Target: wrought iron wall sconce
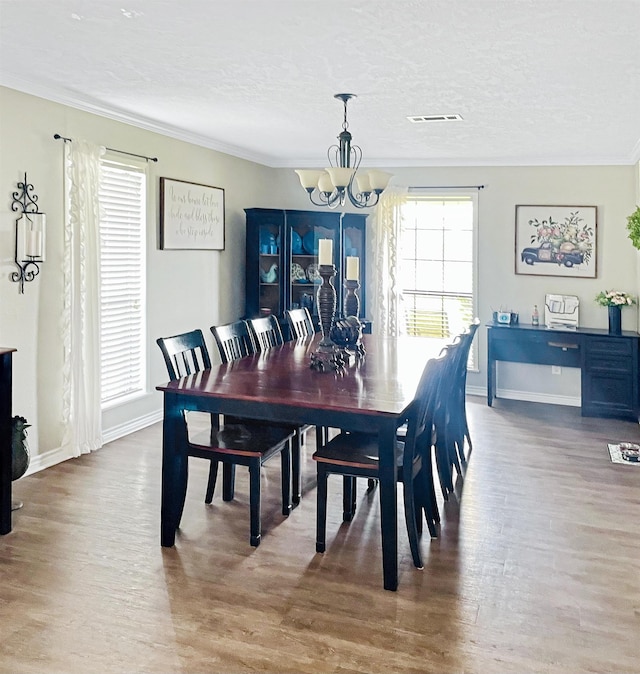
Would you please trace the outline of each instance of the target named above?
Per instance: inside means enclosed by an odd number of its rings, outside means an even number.
[[[19,283],[19,292],[24,293],[24,283],[33,281],[40,271],[39,265],[44,262],[45,242],[45,214],[38,210],[38,197],[35,193],[33,185],[28,183],[26,171],[23,182],[18,182],[18,191],[13,192],[12,211],[19,213],[15,223],[15,238],[14,261],[19,270],[11,273],[11,281]]]

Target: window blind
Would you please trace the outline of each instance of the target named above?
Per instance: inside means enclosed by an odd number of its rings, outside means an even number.
[[[145,318],[146,314],[145,299],[146,258],[145,251],[146,195],[146,175],[143,169],[103,160],[101,164],[100,195],[100,324],[101,376],[102,406],[145,391]]]

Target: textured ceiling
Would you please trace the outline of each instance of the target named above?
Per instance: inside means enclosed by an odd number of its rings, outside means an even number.
[[[640,159],[640,0],[321,0],[0,0],[0,84],[273,166],[325,166],[326,150],[341,129],[342,108],[332,95],[349,91],[359,96],[349,104],[350,131],[364,153],[363,163],[379,166],[565,164],[630,164]],[[461,114],[463,121],[411,124],[407,115]]]

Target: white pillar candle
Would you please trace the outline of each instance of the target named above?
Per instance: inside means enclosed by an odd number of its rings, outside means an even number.
[[[331,239],[319,239],[319,250],[318,261],[320,265],[333,265],[333,243]]]
[[[359,281],[359,258],[350,256],[346,258],[346,280]]]
[[[27,233],[26,251],[26,255],[30,257],[39,257],[40,253],[41,239],[41,233],[30,229]]]

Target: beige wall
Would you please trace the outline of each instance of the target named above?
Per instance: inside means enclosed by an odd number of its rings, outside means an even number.
[[[634,208],[637,185],[637,167],[630,166],[394,168],[392,184],[407,186],[451,186],[486,185],[479,193],[479,316],[483,323],[490,319],[492,310],[504,306],[519,312],[523,322],[529,322],[534,303],[542,310],[546,293],[573,294],[580,298],[580,325],[605,328],[607,324],[607,312],[593,302],[595,296],[601,289],[616,288],[633,292],[637,287],[637,255],[626,234],[626,217]],[[514,271],[514,221],[516,204],[597,205],[598,231],[597,279],[573,279],[516,275]],[[561,375],[550,376],[550,367],[501,364],[498,370],[498,385],[503,395],[576,404],[579,400],[580,378],[578,369],[563,368]],[[278,171],[281,197],[288,207],[305,208],[308,203],[295,174],[282,168]],[[486,388],[486,331],[482,329],[478,333],[479,373],[469,373],[468,383],[478,391]],[[623,311],[623,329],[636,330],[637,308]]]
[[[33,469],[62,459],[57,452],[61,441],[62,351],[59,320],[62,307],[63,182],[62,167],[63,143],[53,139],[53,134],[86,139],[99,144],[159,158],[158,164],[150,163],[147,249],[149,394],[129,405],[108,410],[103,417],[105,433],[113,435],[134,427],[140,419],[158,418],[162,397],[152,388],[167,378],[155,338],[199,327],[208,332],[209,325],[238,318],[244,310],[244,207],[276,205],[270,184],[272,171],[262,166],[5,88],[0,88],[2,123],[0,130],[0,189],[4,196],[0,204],[0,344],[18,348],[14,358],[14,413],[24,414],[33,426],[28,430]],[[225,251],[159,251],[157,244],[157,206],[160,175],[225,188],[226,244]],[[18,294],[18,284],[8,281],[13,268],[14,214],[10,212],[12,194],[26,171],[38,197],[41,210],[47,214],[47,259],[37,280],[25,285],[24,295]]]
[[[114,436],[160,417],[161,399],[153,387],[167,378],[154,338],[199,327],[208,332],[209,325],[234,319],[242,314],[244,305],[244,207],[310,208],[293,170],[269,168],[5,88],[0,88],[2,123],[0,130],[0,186],[5,195],[0,208],[0,345],[17,347],[14,363],[14,413],[24,414],[33,425],[29,435],[33,470],[64,459],[58,452],[61,436],[62,352],[59,321],[62,308],[62,271],[63,212],[62,142],[52,140],[55,133],[159,158],[159,163],[150,165],[148,234],[148,313],[149,393],[138,401],[106,412],[103,418],[106,435]],[[527,321],[534,303],[542,306],[545,292],[576,294],[581,298],[581,324],[605,328],[607,314],[592,301],[597,292],[605,288],[637,289],[637,255],[626,236],[626,217],[633,209],[638,188],[638,168],[633,166],[593,167],[529,167],[415,168],[393,169],[395,185],[486,185],[480,194],[479,317],[487,321],[493,308],[508,304]],[[568,279],[514,275],[514,213],[516,204],[598,205],[598,279]],[[226,249],[222,251],[159,251],[157,245],[157,211],[159,175],[224,187],[226,203]],[[8,278],[13,268],[13,215],[10,211],[11,195],[26,170],[48,219],[47,260],[38,279],[27,285],[23,296]],[[563,375],[551,377],[547,367],[500,365],[498,387],[519,396],[571,402],[579,393],[578,371],[563,369]],[[480,392],[486,381],[485,333],[479,331],[479,373],[469,375],[469,384]],[[635,309],[625,311],[623,328],[635,330],[638,315]]]

